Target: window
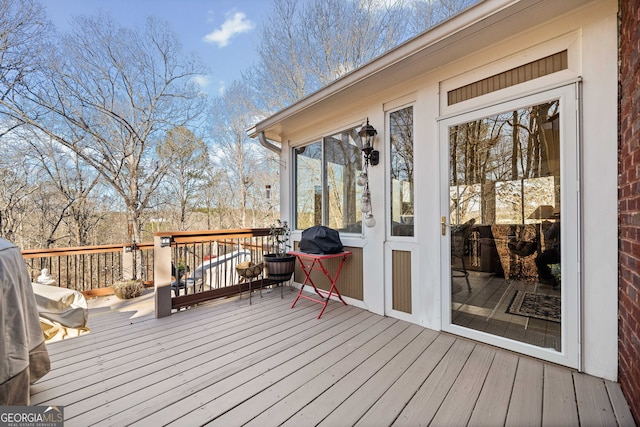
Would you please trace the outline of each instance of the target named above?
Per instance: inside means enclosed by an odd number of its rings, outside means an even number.
[[[390,205],[391,231],[391,236],[414,236],[414,191],[413,134],[413,107],[406,107],[389,114],[390,152],[390,196],[391,201]]]
[[[354,233],[361,233],[362,227],[360,204],[362,188],[356,185],[356,179],[362,169],[361,151],[357,146],[354,138],[357,134],[356,129],[352,128],[324,138],[320,141],[294,149],[295,174],[295,228],[301,230],[316,225],[325,225],[343,232]]]
[[[306,146],[294,149],[296,170],[295,171],[296,213],[296,229],[305,229],[313,225],[322,224],[322,142],[317,142]]]

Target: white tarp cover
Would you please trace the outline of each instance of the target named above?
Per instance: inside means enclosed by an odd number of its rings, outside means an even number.
[[[71,337],[78,336],[89,331],[86,325],[88,318],[88,307],[87,302],[84,296],[81,292],[58,287],[33,283],[33,288],[34,292],[41,325],[43,331],[47,342],[55,341]]]
[[[2,289],[0,303],[0,327],[1,331],[0,342],[0,405],[29,405],[30,395],[30,385],[50,371],[50,363],[40,323],[34,294],[26,265],[19,249],[10,242],[0,238],[0,285]]]

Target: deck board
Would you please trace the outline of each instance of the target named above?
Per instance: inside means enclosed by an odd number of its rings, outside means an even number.
[[[53,369],[56,374],[52,379],[82,369],[95,372],[87,372],[76,381],[66,384],[72,391],[77,390],[80,398],[87,398],[86,390],[82,390],[83,384],[88,381],[90,385],[92,380],[104,382],[108,378],[115,377],[115,386],[121,382],[118,376],[125,374],[134,375],[130,379],[145,375],[146,370],[157,371],[169,369],[177,363],[196,359],[212,350],[212,346],[205,346],[194,337],[201,337],[201,333],[195,336],[182,330],[179,325],[173,326],[164,326],[168,321],[160,321],[159,329],[155,332],[153,328],[145,328],[145,337],[154,335],[155,339],[140,338],[138,331],[121,332],[120,342],[116,344],[109,341],[104,341],[100,344],[110,347],[108,353],[99,355],[94,359],[81,362],[77,361],[78,356],[66,359],[76,363],[69,364],[64,368]],[[203,325],[196,323],[193,329],[203,328],[202,335],[206,336],[215,343],[214,347],[230,342],[239,341],[246,336],[251,337],[264,327],[268,327],[270,322],[266,321],[255,331],[241,330],[242,326],[217,334],[212,334],[212,330],[204,329]],[[162,338],[167,339],[174,345],[182,345],[180,354],[154,361],[142,367],[138,367],[138,361],[147,358],[154,358],[165,350],[158,344]],[[53,397],[55,395],[47,394],[41,397],[40,393],[51,387],[55,387],[55,392],[59,395],[66,391],[55,384],[49,386],[50,381],[45,381],[36,385],[32,400],[36,401]],[[191,340],[188,345],[174,338],[178,335],[185,334]],[[236,326],[235,322],[231,323],[227,322],[220,328]],[[292,323],[298,321],[294,313],[290,313]],[[148,323],[156,323],[156,318]],[[239,319],[239,324],[246,323]],[[117,351],[110,350],[117,347]],[[96,359],[99,359],[96,367]]]
[[[503,425],[506,419],[507,412],[509,405],[518,362],[518,358],[515,354],[504,351],[498,351],[493,360],[484,384],[474,408],[473,413],[469,421],[469,425],[487,426],[492,425]]]
[[[327,373],[332,377],[337,374],[346,374],[320,395],[286,421],[283,425],[294,427],[305,425],[316,425],[335,409],[366,381],[382,368],[387,362],[414,339],[420,332],[420,327],[402,322],[398,322],[398,327],[396,331],[389,328],[387,336],[390,340],[355,367],[347,370],[338,364]]]
[[[543,378],[543,363],[539,361],[527,358],[520,358],[517,368],[509,409],[507,415],[506,424],[516,426],[538,426],[542,425],[542,414],[543,408],[542,404]]]
[[[416,393],[398,416],[393,425],[421,426],[430,424],[433,418],[468,359],[475,346],[475,344],[465,340],[457,340],[451,347]]]
[[[299,390],[316,377],[324,375],[327,370],[336,364],[349,363],[351,355],[358,351],[363,351],[366,355],[367,349],[359,350],[392,324],[394,320],[377,316],[372,316],[360,324],[348,329],[354,336],[349,340],[347,345],[343,344],[320,357],[311,353],[311,361],[294,373],[290,374],[254,395],[241,406],[237,406],[213,421],[212,426],[242,425],[251,422],[259,425],[261,420],[253,418],[260,417],[266,420],[273,420],[272,415],[278,413],[280,407],[288,406],[286,401],[295,399],[294,393],[304,394],[304,390]]]
[[[579,422],[577,410],[575,403],[575,394],[571,371],[552,365],[544,365],[543,419],[543,425],[577,425]]]
[[[264,298],[232,298],[177,312],[166,318],[156,320],[141,300],[130,304],[118,302],[91,308],[89,334],[48,345],[53,370],[32,387],[32,404],[64,406],[66,426],[107,425],[246,425],[401,426],[430,425],[635,425],[619,385],[527,357],[331,301],[321,319],[316,319],[320,305],[305,300],[290,309],[295,293],[286,288],[284,300],[278,292],[265,292]]]
[[[447,353],[456,340],[454,337],[444,334],[440,334],[423,352],[418,359],[414,362],[367,412],[356,424],[360,426],[381,425],[390,425],[396,420],[400,413],[406,406],[416,393],[419,388]]]
[[[578,413],[581,420],[592,420],[593,425],[600,425],[605,426],[617,424],[611,403],[605,385],[604,380],[589,376],[573,374],[574,378],[576,393],[576,399],[578,403]]]
[[[473,350],[467,362],[437,412],[432,422],[434,426],[443,425],[466,425],[470,418],[476,402],[496,353],[494,349],[484,346],[476,346]]]
[[[382,368],[346,399],[320,423],[320,426],[347,425],[353,425],[371,408],[378,405],[378,400],[412,365],[429,345],[437,338],[438,334],[434,330],[422,329],[421,333]]]
[[[196,409],[206,414],[205,422],[211,420],[234,408],[239,401],[243,401],[260,391],[264,390],[284,377],[299,373],[308,363],[323,357],[343,344],[354,335],[353,326],[346,326],[344,322],[329,329],[323,334],[316,336],[315,340],[307,341],[310,345],[308,349],[301,348],[296,351],[289,351],[279,354],[272,366],[259,366],[248,368],[241,373],[238,378],[232,378],[227,390],[226,384],[217,383],[212,385],[209,390],[203,390],[203,400],[207,401]],[[177,420],[176,425],[192,426],[202,420],[202,415],[191,412]],[[225,392],[221,394],[220,387],[224,388]],[[330,337],[331,333],[338,334]],[[279,363],[284,360],[287,363]],[[238,388],[235,384],[241,384]]]
[[[630,427],[635,426],[632,414],[626,400],[618,383],[610,381],[604,381],[609,395],[618,425],[622,427]]]
[[[208,354],[202,363],[181,366],[176,370],[159,375],[144,376],[145,387],[153,384],[153,396],[146,390],[128,390],[128,384],[123,388],[118,399],[103,407],[92,411],[81,418],[85,426],[102,416],[101,411],[105,411],[119,424],[134,421],[140,418],[148,417],[152,420],[159,416],[165,422],[177,416],[176,410],[191,412],[206,403],[210,391],[209,387],[215,383],[215,393],[221,393],[235,387],[237,382],[270,369],[273,362],[264,360],[275,357],[282,357],[286,352],[291,353],[302,350],[329,335],[328,329],[334,324],[339,326],[342,320],[354,315],[363,315],[348,307],[340,314],[329,317],[323,322],[312,325],[310,321],[290,320],[271,329],[268,336],[263,337],[258,333],[245,339],[231,342]],[[169,393],[178,396],[190,396],[190,399],[179,399],[169,404],[165,399]],[[306,311],[302,313],[312,319],[314,311]],[[199,398],[204,394],[204,399]]]
[[[408,328],[406,323],[394,320],[390,326],[379,333],[358,349],[338,363],[332,365],[328,370],[308,381],[302,386],[261,415],[253,419],[248,425],[257,425],[282,424],[304,408],[358,366],[365,362],[370,355],[390,342],[396,334]]]

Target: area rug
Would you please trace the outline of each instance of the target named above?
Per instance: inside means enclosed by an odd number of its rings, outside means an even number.
[[[561,298],[557,296],[521,291],[516,291],[514,296],[506,311],[508,313],[522,316],[535,318],[560,323],[561,319]]]

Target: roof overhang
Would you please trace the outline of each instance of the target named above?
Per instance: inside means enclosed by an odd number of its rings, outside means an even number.
[[[462,57],[472,53],[590,3],[589,0],[485,0],[408,41],[295,103],[266,118],[247,130],[250,137],[256,137],[262,133],[270,139],[278,141],[284,129],[298,129],[312,117],[321,117],[329,113],[337,103],[348,103],[356,99],[365,99],[381,87],[389,87],[437,69]]]

